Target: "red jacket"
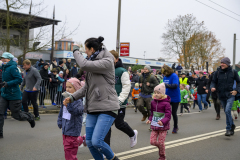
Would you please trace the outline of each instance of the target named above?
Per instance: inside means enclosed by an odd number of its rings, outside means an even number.
[[[193,93],[194,100],[195,100],[199,99],[197,97],[197,92],[195,93]]]

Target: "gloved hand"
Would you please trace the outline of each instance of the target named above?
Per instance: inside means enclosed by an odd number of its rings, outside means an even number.
[[[57,73],[56,77],[58,78],[59,76]]]
[[[65,98],[67,98],[71,96],[72,94],[66,91],[62,93],[62,96]]]
[[[62,127],[62,125],[58,125],[59,129],[63,128]]]
[[[73,54],[75,51],[79,51],[79,49],[80,47],[76,45],[74,45],[73,48]]]

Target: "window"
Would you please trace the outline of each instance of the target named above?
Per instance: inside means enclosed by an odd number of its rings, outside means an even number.
[[[71,51],[71,42],[68,42],[68,50]]]
[[[62,50],[62,43],[60,41],[58,44],[58,50]]]

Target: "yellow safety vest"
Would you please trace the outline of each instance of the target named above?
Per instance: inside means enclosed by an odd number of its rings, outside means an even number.
[[[187,80],[188,82],[188,78],[185,77],[185,79],[183,81],[181,77],[180,82],[180,84],[183,84],[188,85]]]

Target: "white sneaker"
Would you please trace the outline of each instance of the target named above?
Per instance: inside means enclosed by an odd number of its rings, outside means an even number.
[[[134,130],[135,135],[134,136],[130,138],[130,144],[131,148],[135,146],[137,144],[137,140],[138,132],[137,130]]]

